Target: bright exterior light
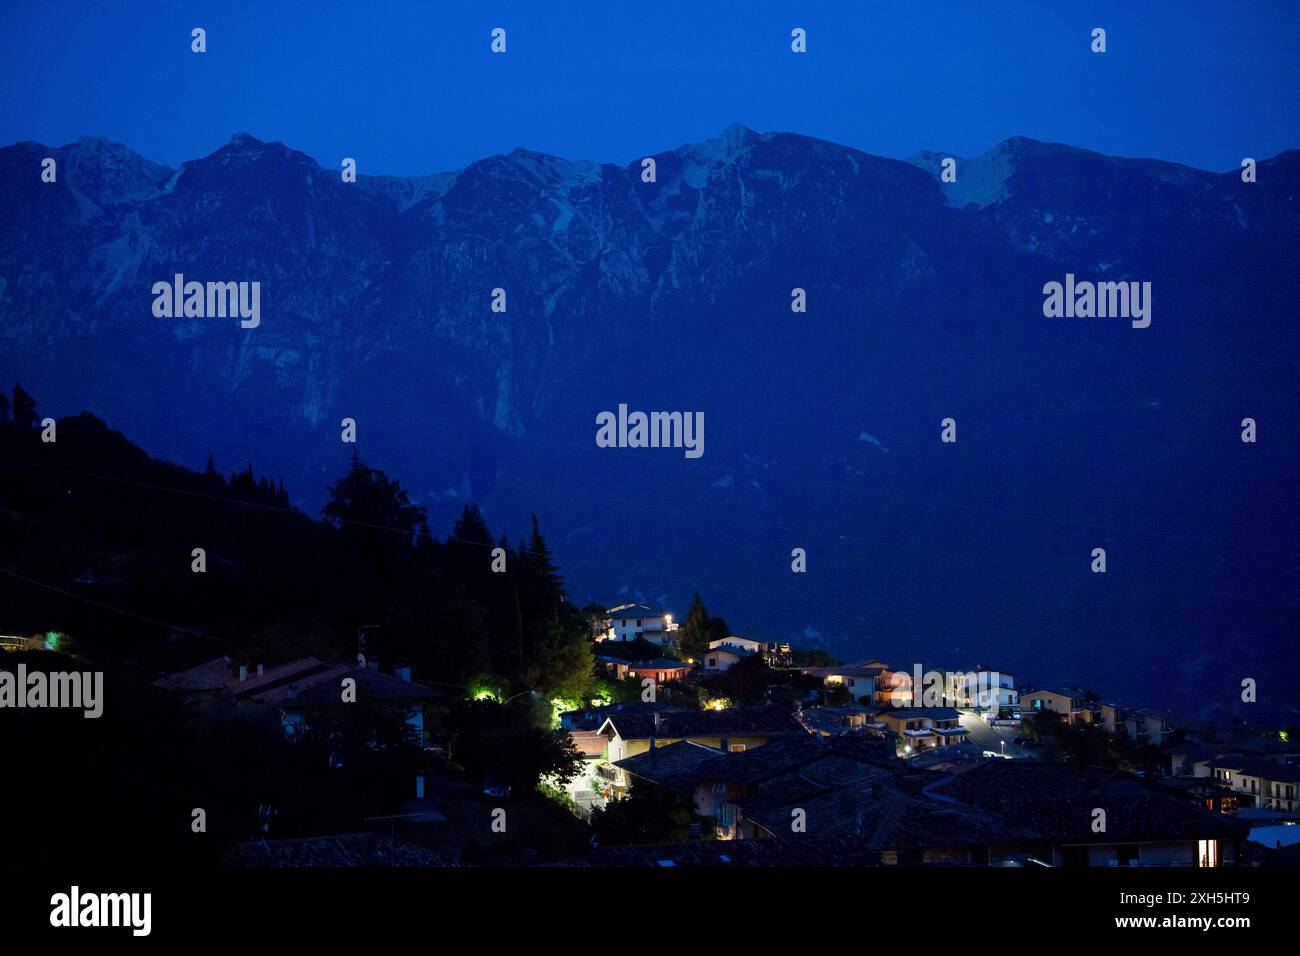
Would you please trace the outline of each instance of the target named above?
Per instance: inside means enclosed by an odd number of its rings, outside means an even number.
[[[48,631],[45,636],[45,649],[52,651],[56,651],[63,636],[60,632],[54,631]]]
[[[731,704],[730,700],[725,698],[715,698],[706,703],[706,709],[717,711],[726,710]]]
[[[551,698],[549,702],[551,706],[551,726],[553,729],[561,727],[561,721],[560,714],[567,712],[579,710],[582,702],[578,699],[567,700],[559,698]]]

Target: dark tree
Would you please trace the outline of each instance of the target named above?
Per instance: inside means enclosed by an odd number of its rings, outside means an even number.
[[[21,385],[16,383],[13,389],[12,414],[14,424],[20,429],[31,429],[37,420],[36,404],[34,399],[23,389]]]
[[[591,820],[597,843],[602,846],[673,843],[685,842],[689,837],[691,814],[689,798],[684,794],[652,785],[635,787],[627,798],[610,802],[604,809],[594,811]]]
[[[688,610],[686,618],[679,630],[679,640],[683,653],[691,657],[698,657],[708,646],[709,641],[712,640],[711,618],[697,591]]]
[[[332,484],[329,490],[329,498],[321,514],[338,528],[350,526],[389,532],[397,539],[412,543],[428,534],[426,509],[411,503],[407,494],[395,479],[390,479],[383,471],[368,467],[355,456],[347,474]]]
[[[448,720],[448,728],[451,734],[451,757],[456,762],[475,774],[499,774],[507,777],[518,787],[532,789],[544,775],[567,782],[581,770],[582,760],[567,732],[541,728],[533,721],[530,706],[525,702],[500,703],[488,699],[459,702],[452,707]]]

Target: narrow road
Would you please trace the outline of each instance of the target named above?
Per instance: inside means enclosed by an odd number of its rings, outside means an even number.
[[[1014,727],[992,727],[972,711],[962,709],[960,713],[960,724],[968,733],[970,741],[980,749],[1006,754],[1017,759],[1032,757],[1032,753],[1013,744],[1014,737],[1018,735],[1018,729]]]

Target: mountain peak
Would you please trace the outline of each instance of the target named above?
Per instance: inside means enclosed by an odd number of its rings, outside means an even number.
[[[761,135],[741,124],[735,123],[726,127],[717,137],[690,146],[697,152],[728,159],[738,154],[761,140]]]
[[[758,133],[742,124],[734,123],[725,128],[722,132],[721,137],[728,144],[741,148],[751,144],[760,138]]]
[[[100,136],[86,135],[78,138],[70,145],[78,148],[118,152],[131,152],[123,143]]]

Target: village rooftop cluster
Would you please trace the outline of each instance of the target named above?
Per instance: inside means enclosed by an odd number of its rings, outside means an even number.
[[[680,626],[664,608],[633,601],[589,615],[595,669],[623,695],[566,709],[553,701],[553,728],[571,744],[579,764],[569,776],[538,779],[536,793],[514,788],[504,775],[454,787],[455,757],[438,715],[458,693],[419,683],[405,665],[384,672],[375,660],[360,667],[307,657],[273,666],[238,664],[225,656],[158,680],[156,686],[197,703],[232,702],[274,714],[287,738],[299,738],[349,704],[337,693],[342,681],[402,719],[426,755],[401,812],[377,818],[371,832],[260,840],[234,848],[226,861],[235,865],[451,865],[476,862],[438,836],[448,821],[515,812],[530,799],[552,802],[596,830],[583,852],[548,860],[529,850],[504,862],[580,866],[882,866],[939,864],[1026,866],[1229,866],[1292,863],[1300,840],[1300,747],[1284,732],[1178,727],[1160,713],[1110,704],[1086,691],[1023,687],[1008,671],[977,665],[963,670],[925,669],[943,676],[943,693],[955,706],[927,706],[911,694],[920,670],[875,659],[841,665],[820,652],[728,634],[686,654]],[[633,836],[610,840],[611,820],[624,818]],[[459,695],[506,706],[489,691],[470,688]]]

